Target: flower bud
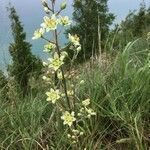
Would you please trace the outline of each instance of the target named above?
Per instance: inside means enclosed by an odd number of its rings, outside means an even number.
[[[76,137],[74,135],[70,138],[75,139]]]
[[[80,113],[77,114],[79,117],[83,115]]]
[[[72,136],[69,134],[67,134],[67,137],[70,138]]]
[[[47,7],[48,6],[46,0],[41,0],[42,5],[45,7]]]
[[[74,141],[71,143],[75,144],[78,142]]]
[[[65,0],[64,2],[62,2],[60,6],[61,10],[64,10],[66,7],[67,5]]]
[[[45,80],[48,78],[45,76],[43,76],[42,79]]]
[[[80,52],[81,51],[81,47],[80,45],[77,49],[77,52]]]
[[[76,76],[76,79],[79,79],[79,76]]]
[[[80,132],[81,137],[84,133],[82,132]]]
[[[43,62],[43,66],[45,67],[49,65],[45,62]]]
[[[74,86],[75,85],[71,84],[71,87],[74,88]]]
[[[48,7],[44,7],[44,11],[48,14],[50,13],[50,9],[49,11]]]

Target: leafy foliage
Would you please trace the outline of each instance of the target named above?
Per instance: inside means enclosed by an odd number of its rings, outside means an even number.
[[[114,19],[115,18],[113,14],[108,12],[108,8],[107,4],[108,0],[84,0],[80,1],[78,0],[74,0],[74,4],[73,5],[74,9],[73,18],[75,22],[75,26],[74,24],[68,31],[69,32],[75,34],[75,33],[80,36],[81,40],[82,47],[82,51],[79,56],[81,62],[82,60],[83,62],[83,58],[89,58],[93,55],[97,53],[101,47],[102,46],[104,46],[104,43],[103,43],[106,39],[109,29],[109,27]]]

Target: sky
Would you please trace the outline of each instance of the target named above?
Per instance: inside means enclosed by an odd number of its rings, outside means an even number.
[[[19,14],[24,18],[24,22],[26,22],[26,20],[31,20],[31,22],[33,18],[29,17],[31,16],[31,12],[35,17],[35,19],[38,18],[42,11],[42,6],[41,8],[40,0],[0,0],[0,9],[6,9],[4,8],[9,1],[15,6],[18,11]],[[143,0],[108,0],[108,4],[110,12],[113,12],[117,17],[116,16],[116,21],[117,23],[124,19],[127,14],[128,14],[129,10],[133,10],[138,8],[140,4]],[[66,10],[67,14],[71,15],[73,10],[71,6],[73,1],[74,0],[67,0],[68,2],[69,7],[67,11]],[[150,7],[150,0],[144,0],[148,8],[149,5]],[[64,0],[56,0],[58,3],[59,5],[59,3]],[[38,15],[36,14],[38,13]],[[37,11],[38,9],[38,12]]]
[[[114,13],[116,16],[116,18],[115,22],[118,23],[122,21],[120,20],[123,20],[129,12],[131,9],[131,11],[134,10],[138,9],[140,5],[140,3],[144,0],[109,0],[108,3],[110,12]],[[150,0],[145,0],[146,6],[147,8],[150,7]]]
[[[140,4],[143,0],[108,0],[108,3],[110,12],[113,12],[116,16],[117,14],[116,21],[117,23],[124,19],[127,14],[128,14],[129,10],[131,10],[138,9]],[[31,15],[29,14],[28,13],[34,12],[32,13],[36,13],[36,10],[40,8],[41,8],[40,1],[41,0],[32,0],[32,5],[30,0],[10,0],[11,2],[15,4],[16,8],[18,8],[18,10],[23,13],[23,12],[22,11],[25,9],[29,10],[25,12],[24,13],[26,13],[27,15]],[[73,10],[71,7],[72,3],[73,0],[68,0],[69,8],[67,12],[71,12],[68,14],[71,14]],[[150,0],[144,0],[146,4],[147,7],[150,6]],[[58,2],[59,3],[64,0],[57,0]],[[0,0],[1,1],[6,1],[4,0]],[[5,0],[7,1],[9,0]],[[27,6],[29,7],[26,7]],[[26,8],[23,8],[24,7]]]
[[[33,45],[32,52],[38,56],[42,58],[46,57],[41,51],[42,48],[44,43],[36,41],[31,40],[34,30],[39,27],[40,24],[44,15],[44,13],[40,0],[0,0],[0,69],[4,69],[7,64],[10,63],[10,59],[8,51],[8,47],[10,42],[12,42],[10,25],[9,24],[8,13],[6,13],[6,7],[10,1],[15,8],[16,8],[17,12],[20,17],[22,23],[23,23],[25,31],[27,34],[27,40]],[[143,0],[108,0],[108,3],[109,11],[115,14],[116,18],[115,23],[118,23],[122,21],[126,16],[129,12],[131,9],[131,11],[139,8],[139,6],[142,1]],[[68,6],[66,10],[63,15],[67,15],[71,17],[72,15],[73,10],[72,5],[73,0],[68,0]],[[150,8],[150,0],[145,0],[146,6]],[[56,0],[57,1],[57,5],[58,7],[63,0]]]

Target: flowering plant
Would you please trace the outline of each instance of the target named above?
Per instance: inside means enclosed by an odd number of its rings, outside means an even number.
[[[68,56],[67,52],[64,51],[64,48],[61,48],[59,44],[59,37],[58,26],[61,26],[66,27],[70,25],[72,21],[70,20],[68,16],[60,16],[61,12],[65,9],[67,5],[65,1],[60,5],[60,10],[56,11],[55,10],[55,1],[57,0],[51,0],[51,8],[45,0],[42,0],[42,4],[47,15],[43,17],[43,23],[42,23],[40,28],[35,31],[32,39],[37,39],[41,38],[48,42],[44,47],[44,52],[48,53],[50,57],[46,63],[45,61],[42,65],[47,66],[48,71],[48,75],[47,76],[43,76],[43,78],[46,82],[50,84],[50,90],[46,93],[47,97],[47,101],[52,103],[57,109],[57,110],[61,112],[60,120],[62,120],[64,125],[68,132],[67,137],[74,143],[78,142],[78,138],[84,134],[84,129],[79,123],[87,119],[96,114],[92,108],[90,108],[90,100],[88,97],[87,99],[82,101],[77,97],[76,90],[75,82],[71,83],[72,75],[75,73],[65,74],[64,63],[65,65],[64,59]],[[73,35],[69,33],[68,35],[69,41],[69,46],[72,47],[75,54],[76,57],[81,50],[80,39],[78,35]],[[46,32],[51,32],[54,36],[54,40],[50,40],[48,39],[44,36]],[[79,81],[79,85],[84,84],[84,80]]]

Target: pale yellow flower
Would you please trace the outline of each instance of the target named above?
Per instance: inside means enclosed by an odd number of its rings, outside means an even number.
[[[90,104],[90,99],[85,99],[87,100],[82,101],[82,105],[86,107],[87,106]]]
[[[71,21],[68,16],[64,16],[63,18],[61,15],[59,21],[61,25],[66,26],[70,25],[71,23]]]
[[[75,134],[79,134],[79,130],[72,129],[74,130],[71,131]]]
[[[44,19],[44,22],[40,25],[45,29],[46,29],[47,32],[51,30],[55,30],[57,27],[58,21],[55,15],[52,15],[51,18],[50,18],[46,16],[42,19]]]
[[[71,35],[69,32],[69,39],[71,43],[75,46],[80,46],[80,42],[79,44],[80,41],[80,38],[76,35]]]
[[[57,100],[61,98],[60,97],[61,94],[58,89],[56,90],[55,90],[51,88],[50,91],[51,92],[46,92],[47,97],[48,95],[47,101],[51,101],[53,104],[56,103]]]
[[[74,91],[67,91],[68,96],[70,96],[74,95]]]
[[[44,29],[40,28],[41,29],[37,29],[34,33],[33,37],[32,38],[33,40],[38,39],[42,37],[44,33]]]
[[[48,44],[44,46],[44,51],[46,52],[50,52],[57,47],[56,46],[56,45],[52,43],[48,43]]]
[[[93,109],[89,108],[90,109],[85,108],[85,109],[88,114],[89,119],[91,116],[97,115],[96,114]]]
[[[42,77],[43,80],[49,82],[47,81],[51,81],[51,79],[45,76]]]
[[[75,115],[73,111],[71,114],[67,111],[65,111],[61,117],[62,120],[64,120],[64,126],[66,124],[70,126],[72,125],[75,120],[76,122],[76,118],[74,117]]]
[[[49,68],[51,68],[56,71],[64,64],[63,60],[64,58],[62,55],[59,59],[59,56],[56,52],[54,55],[54,58],[49,59],[50,63]]]

